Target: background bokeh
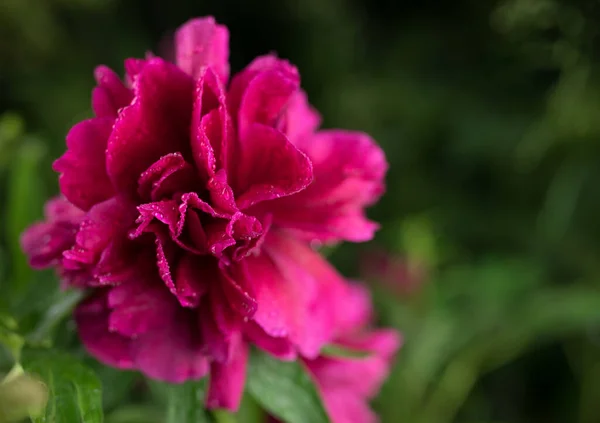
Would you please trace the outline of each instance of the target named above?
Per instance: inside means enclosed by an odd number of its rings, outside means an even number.
[[[374,243],[346,245],[324,251],[346,276],[367,281],[373,288],[380,324],[400,327],[406,340],[391,377],[374,404],[384,423],[600,423],[600,33],[600,0],[418,0],[264,0],[260,2],[236,0],[0,0],[0,310],[8,310],[33,343],[45,344],[51,337],[58,345],[76,348],[77,342],[69,321],[54,325],[63,312],[59,309],[46,310],[56,296],[56,280],[51,272],[33,273],[18,248],[18,237],[24,226],[41,217],[43,201],[57,192],[57,181],[49,165],[64,149],[64,136],[71,125],[89,115],[94,66],[104,63],[121,72],[124,57],[142,57],[147,50],[167,53],[172,30],[191,17],[211,14],[231,29],[231,69],[238,71],[256,55],[274,51],[298,65],[311,102],[322,112],[325,126],[363,130],[373,135],[385,149],[390,163],[387,194],[369,215],[383,225]],[[137,375],[108,370],[86,359],[102,376],[107,423],[161,422],[160,407]],[[0,353],[0,372],[8,360]]]

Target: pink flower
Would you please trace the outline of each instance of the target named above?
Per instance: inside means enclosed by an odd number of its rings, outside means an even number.
[[[370,239],[378,226],[366,219],[363,208],[375,202],[383,192],[383,178],[387,167],[384,154],[367,134],[345,131],[317,131],[320,119],[301,90],[297,68],[274,56],[259,57],[229,81],[228,30],[209,17],[189,21],[175,35],[175,65],[157,57],[125,60],[125,82],[104,65],[96,68],[92,103],[95,117],[76,124],[67,135],[67,152],[54,163],[63,197],[48,204],[45,222],[34,225],[23,234],[22,245],[33,267],[56,266],[65,285],[91,289],[91,294],[74,312],[80,335],[89,352],[103,362],[124,369],[137,369],[151,377],[172,382],[201,378],[210,371],[211,381],[207,402],[210,407],[238,408],[243,387],[249,342],[282,359],[316,358],[322,346],[331,340],[347,305],[338,300],[349,287],[342,277],[308,245],[312,242],[364,241]]]

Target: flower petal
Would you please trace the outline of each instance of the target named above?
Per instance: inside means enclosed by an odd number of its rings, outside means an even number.
[[[242,104],[248,88],[254,79],[261,73],[270,73],[271,77],[275,73],[279,75],[277,78],[295,81],[296,90],[299,84],[299,77],[298,70],[286,60],[282,60],[271,54],[258,57],[251,62],[244,70],[235,75],[231,82],[227,97],[228,109],[235,121],[238,122],[240,118]],[[259,102],[260,110],[265,110],[263,106],[270,103],[266,100],[263,104]],[[250,116],[250,110],[246,109],[245,115]],[[275,107],[271,108],[267,107],[266,110],[272,110],[277,108]],[[256,105],[256,103],[252,102],[247,105]],[[270,116],[269,112],[262,115]],[[253,94],[260,96],[260,93]],[[254,90],[259,87],[255,87]]]
[[[172,383],[181,383],[188,380],[196,380],[205,376],[209,370],[208,359],[204,354],[201,340],[199,335],[200,330],[194,320],[194,311],[186,309],[178,308],[172,319],[164,321],[160,328],[150,331],[136,339],[132,340],[132,353],[135,357],[136,367],[149,377]]]
[[[276,68],[258,73],[248,84],[242,97],[239,111],[237,116],[238,130],[239,134],[243,134],[249,126],[255,123],[260,123],[268,126],[275,127],[282,114],[284,107],[290,99],[299,89],[300,84],[299,75],[296,69],[290,66],[277,66]]]
[[[238,165],[236,183],[233,190],[240,195],[237,201],[238,207],[242,210],[256,203],[291,195],[303,190],[311,183],[313,178],[311,162],[306,156],[290,143],[282,133],[277,130],[261,124],[254,124],[249,127],[240,143],[239,157],[244,158]]]
[[[100,290],[95,291],[93,295],[78,305],[74,313],[79,335],[87,350],[98,360],[108,365],[122,369],[132,369],[136,367],[130,350],[130,340],[127,338],[117,333],[110,332],[108,322],[110,314],[110,310],[108,307],[108,290]]]
[[[181,305],[185,307],[196,307],[199,303],[201,298],[208,290],[210,285],[218,282],[216,279],[212,278],[210,273],[206,272],[207,266],[207,258],[195,256],[196,255],[187,254],[182,257],[177,266],[175,277],[176,295]]]
[[[105,66],[99,66],[94,70],[94,75],[98,85],[94,89],[92,93],[92,107],[97,117],[109,117],[116,118],[118,114],[119,109],[128,105],[131,101],[133,97],[133,93],[125,86],[117,74],[109,68]]]
[[[95,204],[110,198],[114,192],[112,185],[106,171],[105,160],[105,151],[112,128],[113,118],[94,118],[76,124],[69,132],[66,138],[67,151],[53,163],[53,169],[61,174],[59,178],[59,184],[62,194],[74,205],[83,210],[88,210]]]
[[[193,166],[187,163],[181,154],[177,152],[163,156],[140,175],[138,182],[138,193],[141,199],[147,201],[157,201],[172,197],[177,193],[192,191],[196,190],[197,186],[195,179],[196,177]]]
[[[225,166],[225,160],[224,153],[231,143],[231,138],[234,134],[231,120],[227,111],[225,92],[218,78],[210,68],[204,68],[196,84],[196,90],[192,121],[192,128],[191,145],[194,158],[200,175],[203,180],[207,180],[214,175],[215,171]]]
[[[323,389],[324,404],[332,422],[339,423],[379,423],[379,418],[370,408],[367,400],[354,392],[350,390],[342,389]]]
[[[114,197],[110,199],[97,204],[93,206],[83,219],[76,237],[76,242],[74,246],[63,255],[70,268],[77,268],[81,265],[90,265],[96,263],[107,246],[116,239],[126,239],[126,230],[134,223],[136,212],[135,207],[124,199],[119,197]]]
[[[297,353],[293,345],[288,338],[274,337],[270,336],[259,326],[254,321],[250,321],[244,328],[244,335],[249,342],[268,353],[281,360],[288,361],[294,361],[297,357]]]
[[[111,289],[108,295],[108,305],[112,310],[109,317],[109,330],[127,337],[137,337],[151,330],[160,329],[164,321],[170,319],[175,311],[176,305],[162,285],[151,275],[138,272],[134,278],[129,279],[120,285]]]
[[[279,129],[283,131],[290,141],[295,144],[300,143],[303,139],[312,135],[314,131],[318,128],[321,122],[321,117],[317,111],[309,105],[306,93],[300,90],[291,96],[282,119],[281,120]]]
[[[271,289],[281,297],[268,298],[272,305],[264,310],[267,314],[275,312],[281,313],[282,299],[287,298],[293,305],[298,320],[289,319],[290,328],[289,337],[297,346],[302,355],[309,358],[316,357],[324,344],[331,341],[337,330],[339,316],[344,310],[343,295],[347,288],[347,283],[328,262],[306,244],[280,232],[272,231],[267,238],[263,247],[266,254],[270,256],[278,271],[278,281],[270,280]],[[264,314],[259,317],[263,303],[261,296],[257,289],[256,296],[259,307],[255,317],[256,322],[268,333]]]
[[[233,354],[229,362],[225,363],[214,362],[211,364],[209,388],[206,401],[206,405],[208,409],[220,408],[235,411],[239,408],[245,384],[248,355],[248,348],[241,336],[237,336],[232,340],[233,344],[232,348]]]
[[[297,142],[297,146],[312,160],[315,181],[305,190],[291,197],[280,199],[268,205],[268,210],[274,214],[274,224],[288,229],[304,239],[329,243],[344,240],[359,242],[370,240],[378,227],[376,223],[369,221],[364,214],[364,208],[374,203],[384,191],[384,176],[387,169],[384,153],[367,134],[342,131],[323,131]]]
[[[108,142],[106,158],[106,168],[116,190],[136,197],[138,176],[162,156],[178,151],[185,157],[190,157],[189,132],[193,98],[193,80],[175,66],[155,57],[147,61],[134,81],[134,99],[131,105],[124,108],[117,119]]]
[[[203,67],[211,67],[219,76],[224,83],[226,83],[229,75],[229,65],[228,61],[229,51],[229,33],[225,26],[216,24],[214,17],[194,18],[179,28],[175,35],[176,61],[177,65],[192,77],[197,78]]]
[[[252,286],[258,307],[253,319],[267,335],[277,338],[287,337],[305,357],[316,357],[323,345],[331,340],[336,330],[336,319],[340,307],[336,300],[340,290],[344,289],[345,283],[332,267],[308,246],[282,234],[271,232],[266,238],[263,248],[263,253],[255,257],[251,256],[240,262],[240,268],[244,270],[243,275],[238,276],[236,280],[243,280],[244,286]]]
[[[308,367],[324,389],[342,389],[350,391],[361,396],[366,400],[375,396],[383,382],[389,374],[392,359],[400,346],[400,338],[398,332],[394,330],[375,330],[338,343],[350,348],[369,353],[371,354],[364,358],[320,357],[312,361],[307,361]]]
[[[61,261],[63,252],[73,246],[75,242],[75,238],[83,212],[61,197],[57,197],[48,201],[45,207],[45,213],[46,221],[33,224],[22,233],[20,241],[21,247],[26,255],[28,256],[30,265],[37,269],[46,268],[57,264]]]

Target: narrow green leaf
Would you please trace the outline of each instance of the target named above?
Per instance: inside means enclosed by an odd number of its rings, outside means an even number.
[[[167,397],[167,416],[166,423],[210,423],[212,419],[204,407],[205,395],[207,387],[206,379],[195,382],[188,382],[178,385],[167,385],[166,393]]]
[[[5,202],[8,205],[4,221],[5,229],[8,239],[8,245],[12,266],[12,272],[10,280],[13,304],[25,292],[32,273],[20,248],[19,239],[23,230],[35,220],[41,217],[45,197],[43,187],[43,182],[39,172],[40,164],[46,152],[44,144],[37,140],[27,138],[21,145],[10,166],[9,177]]]
[[[251,353],[248,380],[247,385],[250,393],[258,403],[262,405],[269,413],[289,423],[330,423],[329,419],[319,394],[309,375],[299,362],[282,362],[262,352],[256,350]]]
[[[103,423],[101,384],[93,371],[83,365],[74,358],[65,354],[48,351],[25,354],[24,365],[25,370],[39,376],[45,383],[49,390],[50,397],[44,413],[40,416],[32,419],[34,423],[65,423],[69,422],[90,423]]]
[[[69,315],[76,304],[82,299],[84,294],[83,291],[75,290],[62,293],[55,303],[48,309],[45,315],[33,332],[27,335],[27,342],[33,345],[41,344],[48,340],[54,327],[68,315]]]

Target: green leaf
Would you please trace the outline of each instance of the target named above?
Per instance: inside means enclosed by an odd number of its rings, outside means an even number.
[[[5,204],[8,205],[4,222],[6,232],[8,239],[8,244],[13,266],[10,280],[12,299],[12,304],[24,293],[31,279],[32,272],[29,267],[26,259],[20,248],[19,242],[20,236],[24,229],[35,220],[41,217],[45,196],[43,188],[44,184],[40,175],[39,168],[46,151],[44,144],[37,140],[30,139],[23,142],[11,163]]]
[[[164,423],[164,417],[160,409],[153,405],[145,405],[133,404],[124,406],[116,410],[106,417],[107,423]]]
[[[309,375],[299,362],[282,362],[262,352],[255,350],[251,353],[249,371],[249,379],[247,385],[250,393],[258,403],[262,405],[269,413],[289,423],[326,423],[330,422],[319,394]]]
[[[39,417],[33,418],[33,423],[68,423],[72,422],[89,423],[103,423],[101,384],[93,371],[83,365],[74,358],[65,354],[48,351],[25,355],[24,364],[25,371],[36,374],[45,382],[49,389],[50,397],[44,413]]]
[[[19,360],[21,350],[24,344],[24,338],[17,332],[18,326],[16,320],[11,316],[3,314],[0,314],[0,344],[3,344],[10,352],[15,361]]]
[[[205,378],[204,380],[193,382],[188,382],[178,385],[167,385],[166,391],[167,399],[167,416],[166,423],[207,423],[211,422],[210,414],[204,408],[205,395],[207,387],[207,382]]]
[[[329,344],[324,347],[321,351],[322,356],[337,358],[360,359],[369,357],[371,354],[369,351],[359,350],[336,344]]]

